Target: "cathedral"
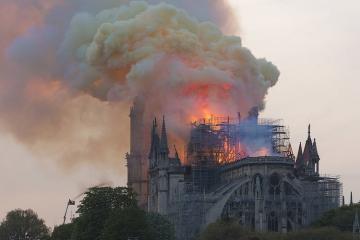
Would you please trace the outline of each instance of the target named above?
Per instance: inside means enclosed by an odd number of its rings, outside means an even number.
[[[310,224],[317,219],[326,211],[340,206],[340,201],[342,194],[342,184],[337,177],[331,177],[320,174],[320,160],[316,140],[311,137],[310,124],[308,130],[308,136],[303,148],[301,142],[296,157],[292,150],[287,129],[278,120],[267,120],[258,118],[258,110],[254,107],[245,119],[241,118],[240,113],[237,119],[216,117],[192,122],[185,156],[180,157],[175,147],[172,155],[170,155],[165,116],[159,123],[155,118],[150,126],[144,126],[144,104],[140,101],[135,101],[130,113],[131,125],[131,144],[130,151],[127,155],[128,177],[128,186],[136,192],[140,206],[147,211],[159,213],[167,217],[175,226],[177,238],[186,240],[192,238],[208,225],[219,219],[232,218],[248,229],[261,232],[283,232],[296,231]]]

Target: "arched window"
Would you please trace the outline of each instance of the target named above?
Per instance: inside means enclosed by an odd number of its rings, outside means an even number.
[[[249,183],[246,183],[245,186],[244,191],[244,195],[246,195],[246,197],[249,193]]]
[[[263,180],[261,175],[260,174],[256,174],[253,179],[253,192],[255,197],[258,198],[262,195],[263,184]]]
[[[274,211],[270,212],[270,213],[268,217],[268,231],[273,232],[278,232],[278,228],[279,224],[278,223],[278,219],[277,215],[275,211]]]
[[[280,195],[280,179],[281,181],[279,174],[275,173],[273,173],[270,177],[269,182],[270,186],[269,187],[269,192],[270,196],[274,196],[275,197],[276,195]]]

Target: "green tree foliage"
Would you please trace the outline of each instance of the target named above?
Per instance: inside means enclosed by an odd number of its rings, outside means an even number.
[[[51,240],[70,240],[72,235],[74,224],[72,223],[67,223],[69,224],[65,224],[58,226],[56,226],[53,231],[51,236]]]
[[[252,232],[242,228],[239,224],[234,221],[219,221],[209,225],[200,236],[198,240],[352,240],[352,234],[348,232],[343,232],[335,228],[315,228],[307,229],[296,232],[291,232],[286,234],[274,233],[258,233]]]
[[[16,209],[8,213],[6,217],[0,226],[0,239],[3,240],[45,240],[49,239],[50,232],[49,228],[45,225],[44,220],[40,219],[34,211],[29,209],[27,210]]]
[[[133,238],[137,237],[138,239],[145,240],[153,240],[149,234],[149,229],[146,220],[146,215],[144,211],[140,209],[131,207],[133,208],[119,209],[112,212],[106,222],[102,235],[100,239],[103,240],[128,240],[128,238]]]
[[[252,237],[250,232],[244,229],[237,223],[235,221],[229,220],[225,221],[221,220],[216,222],[209,225],[200,236],[200,240],[239,240],[248,239],[248,237]]]
[[[137,208],[137,204],[136,200],[135,195],[132,191],[127,188],[123,187],[118,187],[114,188],[108,187],[97,187],[89,189],[85,194],[85,196],[80,205],[77,211],[79,213],[79,217],[74,220],[74,229],[72,239],[77,240],[94,240],[99,238],[104,228],[106,222],[112,212],[122,210],[129,208]]]
[[[342,232],[335,228],[311,228],[313,229],[309,229],[297,232],[290,233],[283,239],[290,240],[352,240],[352,234],[348,232],[346,233]]]
[[[71,236],[71,240],[128,240],[129,237],[136,237],[140,240],[175,240],[174,228],[165,218],[159,215],[146,213],[137,206],[135,195],[132,191],[127,188],[119,187],[115,188],[105,187],[90,188],[87,192],[78,209],[79,217],[74,220],[73,225],[73,230]],[[54,240],[69,240],[66,238],[54,238]]]
[[[164,217],[158,214],[154,213],[148,213],[146,216],[146,221],[148,225],[149,234],[151,237],[151,239],[160,240],[175,240],[175,230],[173,225]]]
[[[342,231],[352,231],[353,223],[355,214],[357,209],[360,210],[360,204],[355,204],[351,206],[343,206],[343,207],[331,210],[323,215],[323,217],[321,218],[312,225],[315,227],[334,227]]]

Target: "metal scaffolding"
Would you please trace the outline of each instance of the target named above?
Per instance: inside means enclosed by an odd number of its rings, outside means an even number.
[[[290,143],[289,130],[282,124],[281,120],[261,119],[247,119],[243,120],[227,117],[212,117],[208,119],[202,119],[191,124],[191,135],[186,154],[187,162],[193,165],[201,165],[205,162],[212,165],[221,164],[225,164],[239,160],[251,156],[269,156],[273,155],[293,158],[293,154]]]
[[[341,198],[343,194],[342,191],[343,191],[342,184],[339,176],[323,176],[319,177],[308,177],[304,179],[304,190],[305,194],[304,195],[307,203],[311,203],[308,209],[307,216],[310,220],[311,219],[315,220],[321,217],[323,213],[335,208],[341,206]]]

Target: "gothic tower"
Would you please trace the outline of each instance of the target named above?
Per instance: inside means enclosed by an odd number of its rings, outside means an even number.
[[[140,207],[147,210],[148,186],[148,169],[147,150],[146,152],[147,145],[145,141],[144,118],[144,104],[143,100],[138,96],[134,101],[133,106],[130,111],[130,152],[126,155],[128,170],[128,187],[132,189],[137,195],[137,199]]]
[[[301,176],[319,176],[319,163],[320,159],[317,148],[316,140],[312,141],[311,137],[311,133],[310,124],[308,127],[308,137],[305,143],[304,151],[303,149],[302,151],[302,146],[300,142],[298,153],[295,164],[296,170],[298,175]]]
[[[149,173],[150,184],[149,185],[149,204],[148,210],[152,212],[156,212],[162,214],[166,214],[168,209],[169,183],[169,175],[168,173],[170,161],[169,156],[169,152],[167,136],[165,122],[165,117],[163,119],[160,138],[157,131],[157,123],[156,118],[153,122],[152,134],[151,139],[151,145],[149,157],[150,164]]]

